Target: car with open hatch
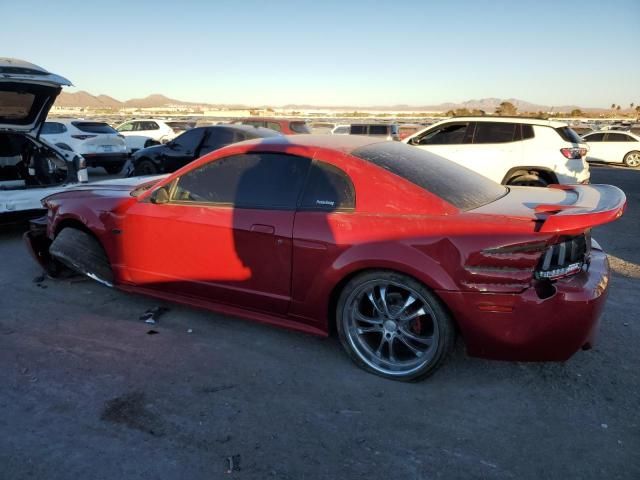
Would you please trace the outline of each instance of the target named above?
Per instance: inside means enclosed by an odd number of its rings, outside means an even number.
[[[590,234],[593,227],[619,218],[627,204],[624,192],[610,185],[558,185],[543,189],[502,185],[446,159],[405,144],[364,136],[300,135],[256,139],[223,147],[166,176],[95,186],[89,185],[48,197],[43,202],[48,210],[46,227],[29,230],[24,238],[35,259],[53,276],[68,268],[116,288],[323,336],[336,330],[344,349],[357,365],[378,375],[397,380],[416,380],[435,372],[452,350],[456,335],[462,336],[469,354],[488,358],[527,361],[563,361],[593,344],[608,291],[609,269],[606,255]]]
[[[40,130],[52,105],[64,86],[72,85],[69,80],[23,60],[8,58],[0,58],[0,222],[8,221],[27,215],[37,214],[42,211],[41,199],[46,196],[74,184],[88,181],[88,177],[84,158],[76,153],[49,143],[44,139],[39,137]]]

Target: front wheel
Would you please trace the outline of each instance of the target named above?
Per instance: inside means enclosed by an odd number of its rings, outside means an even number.
[[[135,167],[134,174],[137,176],[150,175],[154,175],[158,173],[158,169],[152,161],[148,159],[144,159],[140,161]]]
[[[636,168],[640,166],[640,151],[632,151],[625,155],[624,159],[623,161],[626,166],[632,168]]]
[[[403,274],[385,271],[374,271],[354,277],[344,288],[337,305],[337,329],[341,343],[348,354],[355,363],[366,370],[386,378],[404,381],[414,381],[428,376],[440,366],[453,348],[455,337],[455,330],[451,318],[438,298],[419,282]]]

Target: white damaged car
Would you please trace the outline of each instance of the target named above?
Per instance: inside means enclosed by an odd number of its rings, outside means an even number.
[[[63,87],[71,85],[70,81],[60,76],[53,74],[38,66],[21,60],[0,57],[0,222],[17,215],[25,215],[43,211],[41,200],[45,197],[74,185],[88,181],[85,159],[79,154],[53,145],[39,138],[39,133],[50,109]]]

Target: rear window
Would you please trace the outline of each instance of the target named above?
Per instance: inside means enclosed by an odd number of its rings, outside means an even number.
[[[72,122],[73,126],[84,132],[90,133],[103,134],[115,134],[118,132],[109,125],[105,123],[99,122]]]
[[[561,127],[559,128],[555,128],[555,130],[560,136],[564,140],[571,143],[584,143],[580,136],[569,127]]]
[[[506,194],[506,188],[479,174],[444,158],[405,144],[394,142],[386,142],[369,145],[355,150],[351,154],[370,162],[407,180],[441,198],[461,210],[468,210],[482,206],[495,200]]]
[[[301,134],[308,134],[312,132],[306,123],[307,122],[291,122],[290,124],[290,128],[293,132]]]
[[[35,121],[37,116],[41,113],[49,100],[57,95],[58,89],[36,85],[26,85],[18,83],[8,82],[0,84],[0,123],[10,123],[18,125],[28,125]]]

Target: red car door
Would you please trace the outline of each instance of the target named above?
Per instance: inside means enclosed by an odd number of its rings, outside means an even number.
[[[121,238],[123,264],[131,281],[136,285],[253,309],[281,313],[287,313],[291,294],[292,235],[296,204],[310,164],[307,158],[271,153],[253,153],[222,158],[192,170],[178,178],[170,188],[170,201],[162,204],[142,201],[135,204],[125,213]]]

